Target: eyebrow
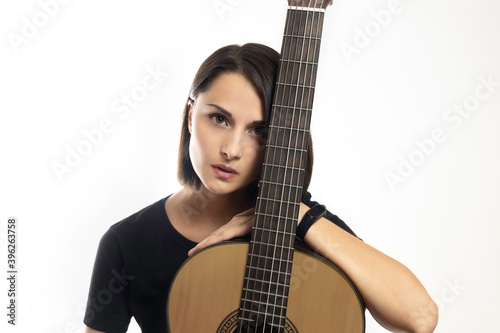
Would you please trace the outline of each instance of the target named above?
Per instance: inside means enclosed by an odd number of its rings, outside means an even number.
[[[222,113],[228,117],[232,117],[232,114],[228,111],[222,107],[216,104],[206,104],[213,107],[214,107]],[[253,121],[252,124],[259,125],[265,125],[266,123],[266,121],[262,120],[264,121]]]

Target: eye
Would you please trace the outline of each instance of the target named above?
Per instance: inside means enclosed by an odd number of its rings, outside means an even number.
[[[252,134],[258,137],[265,137],[267,133],[266,128],[267,127],[254,127],[252,130]]]
[[[227,122],[225,117],[219,114],[213,114],[209,116],[215,124],[219,125],[223,125]]]

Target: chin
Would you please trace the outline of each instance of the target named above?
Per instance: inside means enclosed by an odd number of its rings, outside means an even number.
[[[236,192],[245,191],[248,186],[249,185],[243,186],[237,184],[221,181],[217,181],[214,185],[214,183],[210,184],[210,183],[204,184],[206,189],[210,192],[217,195],[228,195],[236,193]]]

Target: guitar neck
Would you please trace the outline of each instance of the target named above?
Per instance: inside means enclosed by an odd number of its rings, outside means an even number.
[[[298,217],[304,177],[314,93],[324,14],[328,1],[305,0],[299,1],[289,0],[278,75],[274,96],[265,155],[255,213],[255,225],[252,232],[240,312],[241,325],[258,322],[265,322],[275,327],[284,327],[294,248],[295,231]]]

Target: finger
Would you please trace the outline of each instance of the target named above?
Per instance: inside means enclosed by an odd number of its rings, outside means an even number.
[[[221,242],[227,240],[237,237],[242,231],[238,232],[234,229],[224,228],[220,229],[215,232],[196,245],[195,247],[188,252],[188,257],[199,251],[207,247]]]
[[[236,237],[243,236],[250,232],[252,224],[252,219],[238,217],[233,220],[216,231],[199,243],[192,249],[188,253],[188,257],[199,251],[209,246],[223,241],[232,239]]]
[[[203,244],[205,241],[205,240],[201,242],[196,245],[195,247],[188,251],[188,256],[191,256],[205,247]]]
[[[217,232],[204,239],[204,240],[199,243],[193,248],[188,252],[188,256],[190,256],[199,251],[209,246],[231,238],[225,238],[219,233],[221,232]]]

